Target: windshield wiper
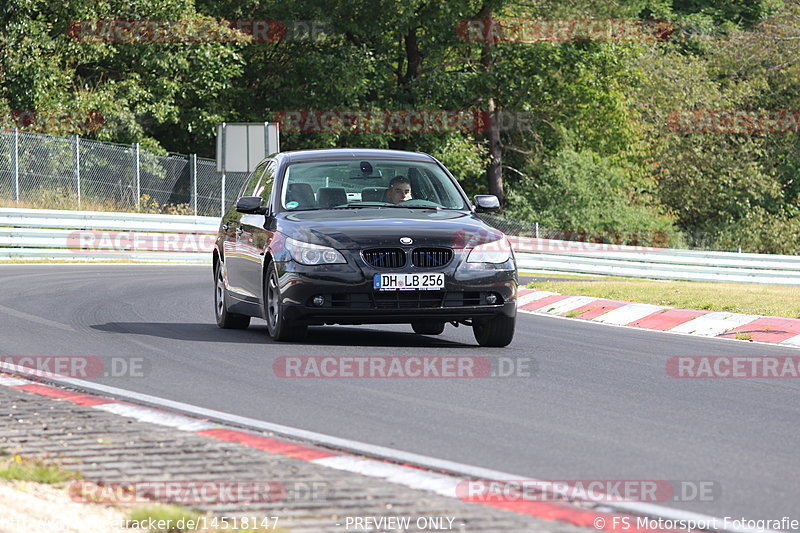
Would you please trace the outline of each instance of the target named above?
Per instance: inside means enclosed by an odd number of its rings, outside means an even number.
[[[440,206],[429,206],[409,205],[385,203],[358,203],[356,204],[345,204],[324,208],[317,208],[320,209],[352,209],[375,208],[395,208],[439,210],[444,209]]]
[[[376,203],[374,204],[344,204],[327,208],[328,209],[353,209],[372,208],[391,207],[391,204]]]
[[[388,207],[411,209],[424,209],[439,210],[443,208],[440,206],[423,206],[413,205],[409,206],[401,204],[393,204]]]

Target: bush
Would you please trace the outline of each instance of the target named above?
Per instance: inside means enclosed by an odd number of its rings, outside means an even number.
[[[620,231],[622,235],[659,235],[658,243],[680,248],[684,242],[672,219],[651,203],[646,183],[638,183],[628,170],[616,164],[609,158],[601,156],[591,151],[568,148],[560,151],[552,158],[544,162],[536,178],[524,178],[507,196],[506,216],[523,220],[537,221],[543,227],[582,233],[590,237],[593,232],[603,235],[611,235],[613,231]]]
[[[772,214],[757,206],[747,213],[745,217],[722,227],[716,234],[714,245],[715,249],[741,250],[742,252],[787,254],[792,255],[800,253],[800,218],[789,216],[785,214]]]

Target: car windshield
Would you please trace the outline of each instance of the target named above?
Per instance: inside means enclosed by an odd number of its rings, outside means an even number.
[[[282,208],[289,210],[384,208],[399,207],[437,209],[466,209],[466,204],[457,187],[449,177],[437,164],[430,162],[387,160],[322,161],[291,163],[284,174],[281,201]]]

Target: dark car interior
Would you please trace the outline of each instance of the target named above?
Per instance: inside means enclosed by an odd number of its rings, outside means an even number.
[[[346,205],[356,205],[360,203],[389,202],[386,193],[391,179],[400,176],[406,176],[411,184],[412,200],[433,204],[432,207],[461,208],[461,200],[449,188],[449,180],[435,170],[388,161],[371,163],[363,160],[360,164],[332,162],[319,163],[300,169],[296,169],[288,176],[284,201],[284,206],[291,210],[325,209]]]

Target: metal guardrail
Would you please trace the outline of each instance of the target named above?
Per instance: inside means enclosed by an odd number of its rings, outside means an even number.
[[[164,262],[209,262],[220,218],[215,217],[26,209],[0,209],[0,260],[20,259],[65,261],[76,260],[97,261],[122,260]],[[550,273],[607,275],[659,279],[703,281],[723,281],[771,284],[800,285],[800,256],[723,252],[656,248],[528,238],[511,236],[511,240],[521,270]]]
[[[104,212],[0,208],[0,260],[107,261],[125,261],[203,263],[210,262],[210,256],[220,219],[215,217]]]
[[[672,280],[741,282],[767,284],[800,285],[800,256],[726,252],[658,248],[510,237],[521,270],[546,273],[603,275]]]

